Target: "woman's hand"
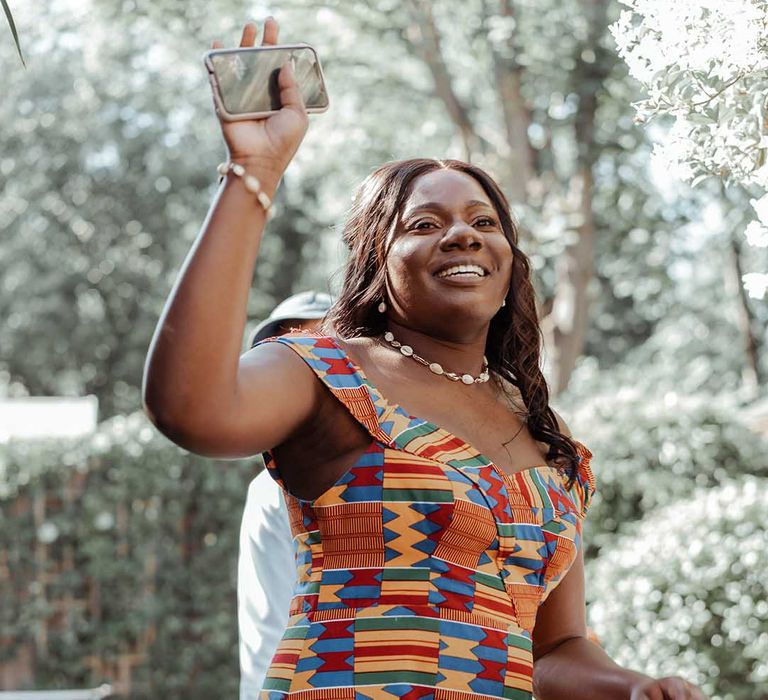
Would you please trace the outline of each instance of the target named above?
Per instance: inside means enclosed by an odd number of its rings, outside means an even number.
[[[291,64],[287,62],[280,70],[278,81],[280,92],[281,109],[267,118],[229,122],[219,119],[230,160],[255,162],[260,170],[267,170],[279,178],[287,167],[298,148],[307,130],[308,120],[306,109],[296,81]],[[277,45],[279,27],[277,22],[272,16],[265,21],[262,45]],[[240,47],[252,47],[255,43],[257,28],[255,24],[250,22],[244,25]],[[214,49],[223,48],[219,40],[212,43]]]
[[[630,700],[707,700],[707,698],[699,688],[679,677],[666,677],[656,680],[652,679],[641,681],[631,687]]]

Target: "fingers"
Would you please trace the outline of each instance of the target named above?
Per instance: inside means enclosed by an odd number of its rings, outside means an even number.
[[[278,78],[278,85],[280,89],[280,102],[283,107],[295,109],[304,114],[306,110],[303,99],[296,81],[292,62],[289,60],[282,65]]]
[[[699,688],[679,677],[660,678],[659,685],[663,688],[665,700],[707,700],[706,697]]]
[[[661,684],[663,688],[665,699],[672,700],[689,700],[689,696],[685,681],[678,677],[668,678],[662,679]]]
[[[265,20],[262,45],[276,45],[278,41],[279,25],[274,17],[270,16]],[[252,22],[249,22],[244,25],[239,46],[242,47],[254,47],[258,30],[256,24]],[[212,45],[214,49],[222,48],[222,44],[218,41],[214,41]]]
[[[249,22],[244,25],[240,43],[240,47],[250,47],[254,46],[257,33],[257,28],[254,22]]]
[[[279,27],[277,22],[274,17],[270,16],[266,19],[264,26],[264,32],[262,41],[262,45],[276,45],[278,42]]]

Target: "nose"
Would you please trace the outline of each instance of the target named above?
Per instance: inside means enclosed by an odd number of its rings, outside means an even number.
[[[446,232],[441,241],[440,246],[442,250],[446,251],[459,249],[460,250],[480,250],[483,246],[482,239],[478,232],[470,225],[463,221],[458,221],[451,226]]]

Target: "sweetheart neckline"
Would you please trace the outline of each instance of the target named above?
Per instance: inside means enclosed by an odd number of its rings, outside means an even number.
[[[506,479],[514,479],[517,475],[540,469],[562,471],[557,467],[544,463],[524,467],[511,473],[507,472],[465,439],[431,421],[412,414],[400,404],[387,398],[376,385],[371,382],[362,368],[352,360],[348,353],[341,346],[335,337],[321,334],[316,335],[329,340],[342,355],[353,371],[358,374],[363,383],[389,408],[395,411],[399,411],[410,420],[418,421],[434,430],[458,441],[466,448],[474,453],[476,457],[483,460]]]

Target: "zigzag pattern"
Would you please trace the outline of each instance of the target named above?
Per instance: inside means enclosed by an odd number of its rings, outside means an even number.
[[[321,497],[310,503],[286,495],[297,558],[298,581],[290,622],[267,676],[260,700],[531,700],[533,663],[531,636],[538,608],[571,567],[581,545],[581,526],[595,489],[588,448],[576,443],[581,461],[577,482],[569,489],[567,476],[546,464],[507,475],[465,441],[387,401],[351,361],[333,338],[307,334],[270,339],[293,349],[368,431],[372,439],[365,453]],[[279,477],[273,453],[264,457],[271,475]]]

